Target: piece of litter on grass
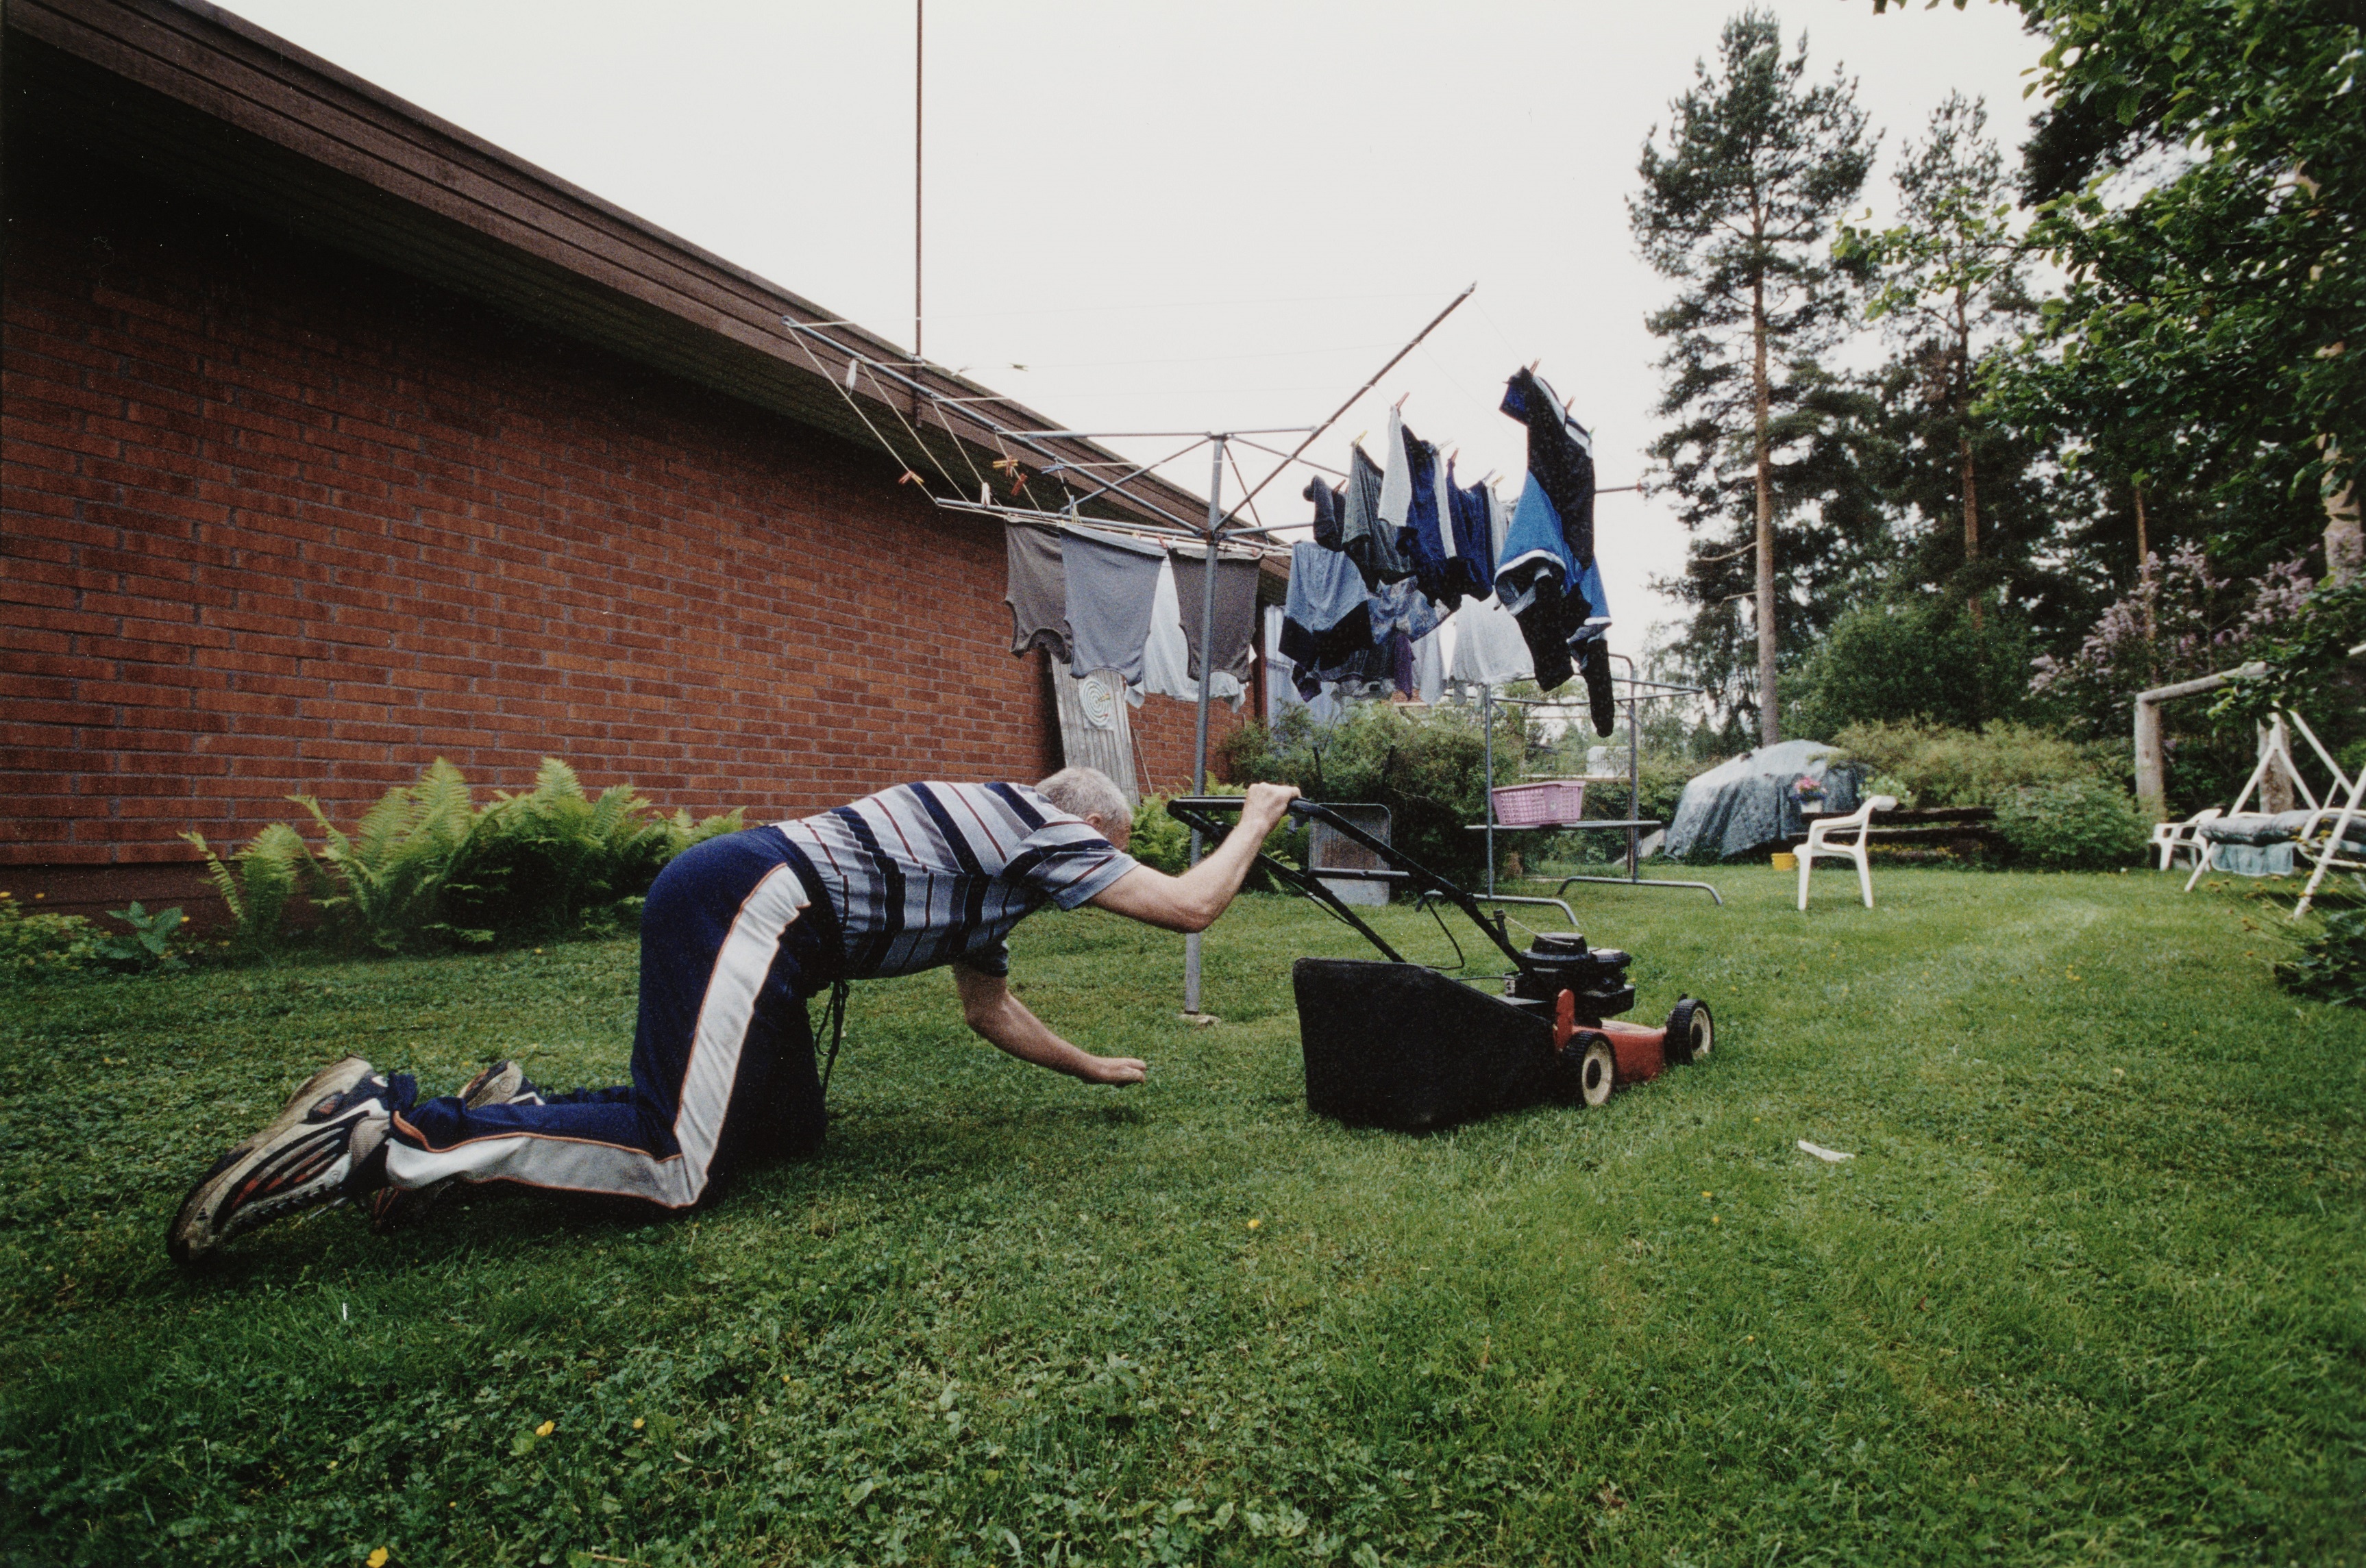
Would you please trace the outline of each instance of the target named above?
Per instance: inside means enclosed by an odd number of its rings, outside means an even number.
[[[1220,1019],[1213,1014],[1183,1012],[1177,1014],[1185,1023],[1197,1026],[1209,1026],[1220,1024]]]
[[[1829,1163],[1837,1163],[1854,1159],[1853,1154],[1828,1148],[1803,1139],[1797,1142],[1797,1148]]]

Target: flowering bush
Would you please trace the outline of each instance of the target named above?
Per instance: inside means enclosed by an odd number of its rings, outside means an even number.
[[[2299,558],[2272,566],[2249,586],[2215,576],[2202,548],[2190,543],[2178,546],[2164,565],[2157,555],[2146,557],[2146,586],[2140,586],[2105,610],[2076,653],[2065,661],[2043,655],[2034,661],[2033,693],[2061,699],[2098,727],[2118,727],[2137,691],[2213,673],[2243,663],[2258,648],[2299,619],[2315,586]]]

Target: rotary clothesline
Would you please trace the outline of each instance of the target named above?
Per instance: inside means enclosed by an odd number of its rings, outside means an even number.
[[[1390,410],[1385,464],[1375,464],[1356,439],[1344,473],[1308,460],[1310,448],[1474,291],[1475,284],[1454,298],[1319,425],[1211,432],[1093,432],[1000,422],[985,409],[995,398],[948,397],[907,371],[828,334],[824,323],[782,319],[810,363],[934,506],[1019,523],[1090,523],[1105,539],[1083,539],[1082,557],[1097,564],[1125,536],[1143,543],[1190,540],[1221,560],[1201,577],[1200,632],[1190,677],[1205,674],[1200,655],[1212,646],[1225,544],[1279,552],[1270,535],[1312,528],[1314,537],[1293,543],[1290,599],[1278,639],[1301,698],[1330,692],[1351,698],[1413,684],[1421,659],[1404,656],[1466,598],[1473,601],[1458,641],[1453,678],[1492,686],[1529,678],[1549,691],[1584,671],[1599,730],[1608,730],[1607,608],[1594,552],[1591,438],[1530,365],[1511,376],[1501,409],[1527,427],[1527,474],[1518,501],[1507,509],[1487,477],[1467,489],[1454,483],[1453,460],[1403,427],[1402,399]],[[1104,571],[1093,564],[1079,578],[1127,585],[1118,601],[1082,611],[1097,630],[1067,643],[1072,673],[1102,666],[1138,676],[1147,641],[1132,636],[1155,601],[1146,573]],[[1132,486],[1205,444],[1213,447],[1206,522],[1189,521]],[[1255,498],[1295,464],[1347,480],[1335,489],[1319,476],[1301,492],[1317,505],[1313,522],[1262,524]],[[1128,460],[1085,457],[1044,446],[1047,439],[1189,436],[1184,448],[1104,479]],[[1279,459],[1259,482],[1247,486],[1231,449],[1237,442]],[[1209,679],[1200,678],[1196,787],[1204,787]],[[909,441],[908,454],[853,397],[866,376],[873,401]],[[1014,652],[1045,644],[1047,626],[1020,618]],[[977,432],[998,455],[981,470],[957,424]],[[1303,439],[1286,454],[1251,437],[1302,431]],[[1228,464],[1245,493],[1229,512],[1220,498]],[[1093,502],[1136,509],[1132,518],[1087,515]],[[817,342],[846,357],[842,377],[823,364]],[[969,480],[959,479],[938,449],[948,442]],[[1238,668],[1228,633],[1217,671]],[[1353,565],[1363,593],[1355,594],[1336,557]],[[1037,481],[1057,488],[1056,507],[1035,494]],[[1008,482],[1008,499],[997,499],[997,476]],[[934,468],[943,494],[919,470]],[[1034,457],[1032,475],[1014,447]],[[1064,625],[1076,618],[1064,599]],[[931,443],[921,424],[946,440]]]

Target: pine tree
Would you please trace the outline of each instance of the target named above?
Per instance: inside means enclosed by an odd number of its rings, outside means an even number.
[[[1998,445],[2003,434],[1975,411],[1979,365],[1997,342],[2023,326],[2037,309],[2022,278],[2021,252],[2011,225],[2011,196],[2000,152],[1987,137],[1985,104],[1952,92],[1932,115],[1928,140],[1908,148],[1895,176],[1900,199],[1898,226],[1877,235],[1844,229],[1838,252],[1863,266],[1869,286],[1868,318],[1880,321],[1899,349],[1887,377],[1908,409],[1920,405],[1909,440],[1912,447],[1946,450],[1961,532],[1961,584],[1972,628],[1978,629],[1990,577],[1980,572],[1983,536],[1979,483],[1982,449]]]
[[[1685,523],[1696,530],[1721,518],[1735,525],[1731,536],[1696,540],[1682,593],[1704,608],[1695,623],[1719,611],[1714,567],[1746,553],[1753,558],[1757,704],[1763,740],[1780,739],[1776,674],[1781,626],[1774,530],[1784,441],[1808,443],[1829,421],[1785,421],[1833,383],[1817,370],[1816,357],[1849,319],[1852,300],[1828,251],[1832,221],[1860,193],[1875,146],[1845,78],[1808,84],[1805,37],[1787,60],[1772,14],[1751,9],[1725,25],[1716,70],[1701,62],[1694,88],[1674,102],[1664,151],[1655,127],[1641,153],[1642,194],[1629,202],[1630,223],[1645,260],[1683,287],[1674,304],[1649,318],[1649,329],[1670,342],[1662,363],[1669,383],[1658,412],[1679,420],[1651,448],[1685,505]],[[1747,510],[1730,461],[1745,453],[1750,465]]]

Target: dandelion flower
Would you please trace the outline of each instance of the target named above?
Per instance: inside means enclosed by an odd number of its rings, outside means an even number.
[[[1710,1217],[1710,1222],[1713,1226],[1721,1224],[1721,1217],[1713,1214]]]
[[[641,1430],[645,1425],[645,1417],[635,1417],[631,1424],[634,1430]]]
[[[1252,1218],[1246,1222],[1246,1227],[1251,1230],[1255,1230],[1260,1228],[1262,1223],[1261,1219]]]
[[[546,1438],[551,1435],[555,1428],[555,1420],[546,1420],[535,1428],[535,1435],[539,1438]]]
[[[1744,1343],[1754,1343],[1755,1334],[1745,1335]]]
[[[383,1568],[389,1557],[389,1551],[386,1547],[381,1546],[373,1550],[366,1558],[367,1568]]]

